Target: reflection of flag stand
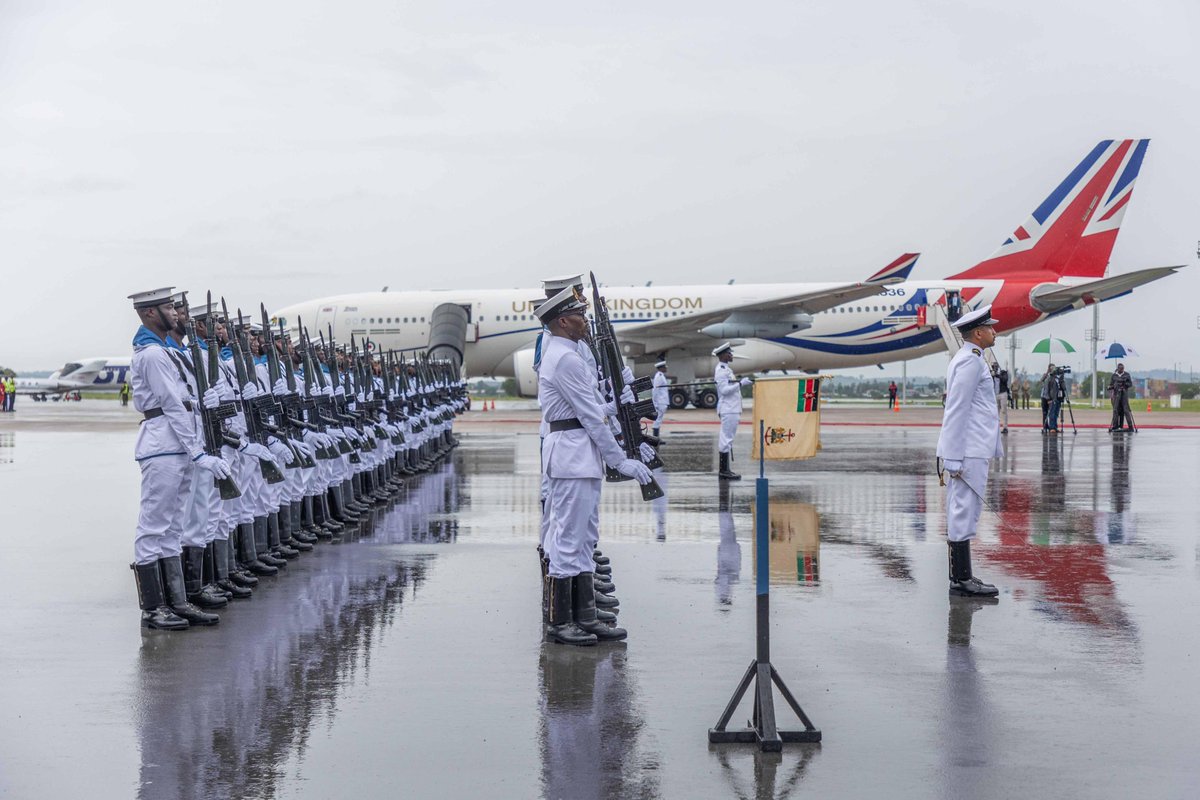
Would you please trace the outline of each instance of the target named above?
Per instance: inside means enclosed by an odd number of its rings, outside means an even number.
[[[708,731],[709,743],[758,743],[762,751],[780,751],[784,742],[821,742],[821,731],[814,726],[770,662],[769,601],[769,482],[765,477],[766,425],[759,415],[757,385],[755,415],[758,420],[758,441],[755,448],[760,461],[760,474],[756,482],[756,515],[755,520],[756,552],[756,654],[715,726]],[[772,684],[776,686],[805,728],[800,731],[779,731],[776,726]],[[752,718],[745,729],[730,731],[725,728],[753,680],[755,684]]]

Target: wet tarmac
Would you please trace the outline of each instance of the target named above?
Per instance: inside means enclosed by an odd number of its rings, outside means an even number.
[[[1200,652],[1197,473],[1200,433],[1154,430],[1115,438],[1095,429],[1051,439],[1017,429],[994,471],[976,553],[976,572],[1003,588],[995,607],[947,599],[942,494],[930,462],[937,431],[929,428],[828,428],[816,460],[767,466],[772,488],[771,555],[773,662],[825,737],[821,745],[789,745],[782,755],[761,755],[748,746],[710,746],[705,738],[754,652],[753,480],[717,490],[713,428],[672,430],[664,447],[666,500],[645,504],[629,484],[605,489],[601,546],[612,557],[627,644],[578,650],[541,644],[535,537],[537,514],[537,434],[477,420],[463,427],[463,444],[439,471],[416,479],[359,541],[320,548],[224,614],[218,627],[172,635],[140,629],[129,560],[139,475],[131,459],[132,429],[102,420],[79,430],[0,429],[0,586],[0,796],[185,798],[504,797],[624,798],[795,797],[1194,797],[1200,794],[1195,683]],[[751,474],[743,430],[735,467]],[[777,703],[781,727],[794,723]]]

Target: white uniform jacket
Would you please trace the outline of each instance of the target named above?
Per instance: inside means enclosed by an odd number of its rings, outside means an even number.
[[[203,442],[197,422],[196,405],[199,401],[190,383],[181,376],[181,369],[186,376],[186,360],[163,344],[145,343],[145,338],[140,336],[131,361],[131,382],[134,408],[141,412],[161,408],[162,415],[144,421],[140,426],[135,447],[135,459],[139,461],[161,455],[185,454],[194,459],[203,454]],[[190,409],[183,404],[187,401]]]
[[[624,452],[617,443],[605,421],[603,408],[597,400],[596,375],[587,365],[572,341],[564,337],[550,336],[544,338],[541,364],[538,373],[538,398],[546,431],[550,422],[576,418],[584,428],[564,431],[547,431],[542,449],[542,468],[547,477],[554,479],[575,478],[602,478],[604,463],[614,468],[625,459]]]
[[[1003,455],[995,388],[991,372],[980,348],[967,342],[951,361],[947,371],[945,411],[936,454],[946,460],[962,460],[966,458],[993,459]]]
[[[714,379],[718,396],[717,415],[735,414],[740,415],[742,408],[741,385],[728,364],[718,363],[715,372]]]
[[[669,392],[670,380],[664,373],[657,371],[653,375],[652,390],[652,398],[653,405],[657,408],[661,408],[669,406]]]

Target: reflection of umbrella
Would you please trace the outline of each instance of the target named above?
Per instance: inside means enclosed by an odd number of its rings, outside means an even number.
[[[1031,352],[1037,354],[1072,353],[1076,352],[1075,348],[1065,340],[1057,338],[1047,338],[1039,341],[1035,344]]]
[[[1096,356],[1097,360],[1104,359],[1121,359],[1132,356],[1139,356],[1138,352],[1131,346],[1123,344],[1119,342],[1113,341],[1102,346],[1098,351]]]

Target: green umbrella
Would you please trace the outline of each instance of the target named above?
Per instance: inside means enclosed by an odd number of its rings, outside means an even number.
[[[1051,337],[1038,341],[1031,350],[1031,353],[1051,355],[1055,353],[1076,353],[1075,349],[1070,343],[1063,339]]]

